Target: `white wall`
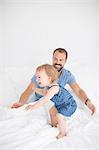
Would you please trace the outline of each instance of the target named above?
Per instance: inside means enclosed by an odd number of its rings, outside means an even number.
[[[99,76],[99,0],[97,2],[97,48],[98,60],[97,59],[98,65],[97,69],[98,71],[98,78]],[[98,81],[98,97],[99,95],[99,79]]]
[[[96,48],[96,5],[94,1],[92,2],[88,0],[84,1],[80,0],[78,2],[74,1],[70,1],[58,2],[59,0],[55,2],[48,0],[44,2],[43,1],[39,2],[32,0],[6,0],[4,4],[4,53],[3,51],[4,57],[4,65],[7,66],[12,65],[32,65],[35,63],[47,62],[46,61],[51,58],[47,55],[51,55],[51,52],[49,52],[57,47],[64,47],[68,49],[73,56],[73,58],[78,59],[77,61],[83,59],[91,61],[95,61],[95,59],[93,60],[94,55],[96,58],[96,52],[95,54]]]
[[[0,66],[4,65],[3,64],[3,5],[0,0]]]
[[[4,79],[4,73],[7,78],[7,71],[11,76],[20,77],[18,73],[18,68],[22,75],[20,79],[23,79],[29,81],[36,66],[42,63],[51,63],[51,59],[52,53],[55,48],[62,47],[68,49],[69,56],[67,64],[67,68],[73,71],[74,74],[76,74],[78,81],[81,85],[83,87],[90,93],[94,85],[96,85],[96,88],[94,88],[92,96],[93,96],[95,91],[97,91],[97,67],[98,51],[96,42],[97,35],[96,37],[97,29],[97,18],[98,11],[95,10],[97,5],[95,0],[45,0],[5,0],[4,3],[0,4],[1,8],[2,16],[1,14],[3,28],[1,25],[0,33],[2,30],[2,34],[0,34],[0,38],[2,41],[2,46],[0,46],[0,66],[2,73]],[[22,78],[22,76],[27,69],[27,67],[29,72],[26,73],[26,77],[29,77],[29,79],[26,79],[25,76]],[[4,92],[5,87],[3,82],[2,85],[2,91]],[[14,70],[11,74],[11,69]],[[19,82],[21,87],[22,83]],[[21,67],[24,71],[22,72]]]

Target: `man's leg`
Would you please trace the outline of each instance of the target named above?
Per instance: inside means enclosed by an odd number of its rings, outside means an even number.
[[[55,107],[54,105],[49,111],[51,120],[51,124],[53,127],[57,127],[58,121],[57,114],[58,112],[56,108]]]

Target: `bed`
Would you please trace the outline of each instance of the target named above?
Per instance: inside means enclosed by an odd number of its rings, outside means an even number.
[[[26,68],[23,68],[23,72],[21,69],[17,70],[18,69],[15,70],[11,68],[8,69],[1,72],[0,83],[1,90],[2,92],[2,87],[5,88],[6,94],[7,95],[1,93],[1,97],[0,116],[0,150],[50,150],[54,149],[59,150],[98,150],[99,148],[99,113],[98,108],[97,95],[95,95],[95,102],[97,109],[96,113],[92,116],[91,117],[90,112],[85,105],[81,104],[78,103],[78,108],[76,114],[71,117],[71,118],[67,120],[68,134],[67,136],[63,138],[58,140],[55,138],[58,132],[57,128],[50,126],[48,118],[49,118],[48,113],[46,109],[46,105],[38,109],[31,111],[25,111],[25,108],[27,104],[17,109],[11,109],[10,106],[12,102],[17,101],[21,92],[25,88],[29,81],[25,80],[25,79],[32,75],[32,71],[29,75],[28,73],[23,76],[24,72],[28,72]],[[19,71],[22,76],[15,77],[18,75],[18,74]],[[23,81],[27,81],[23,84],[25,85],[20,86]],[[29,73],[31,69],[29,67],[28,71]],[[3,75],[7,73],[7,77]]]

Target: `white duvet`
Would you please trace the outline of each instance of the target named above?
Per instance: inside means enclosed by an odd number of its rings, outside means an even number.
[[[26,112],[24,109],[26,106],[25,104],[23,107],[16,109],[11,109],[7,107],[1,108],[0,109],[0,150],[50,150],[54,149],[59,150],[98,150],[99,148],[99,143],[98,145],[99,139],[99,115],[97,111],[92,117],[90,114],[86,109],[79,108],[76,112],[71,118],[67,120],[68,134],[67,136],[61,139],[57,140],[55,137],[58,133],[58,129],[50,126],[47,120],[48,117],[46,112],[45,107],[41,107],[41,108]]]

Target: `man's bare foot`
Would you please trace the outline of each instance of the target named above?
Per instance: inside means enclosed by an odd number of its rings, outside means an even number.
[[[65,134],[63,134],[59,133],[56,137],[57,139],[64,138],[62,137],[67,136],[66,132]]]

